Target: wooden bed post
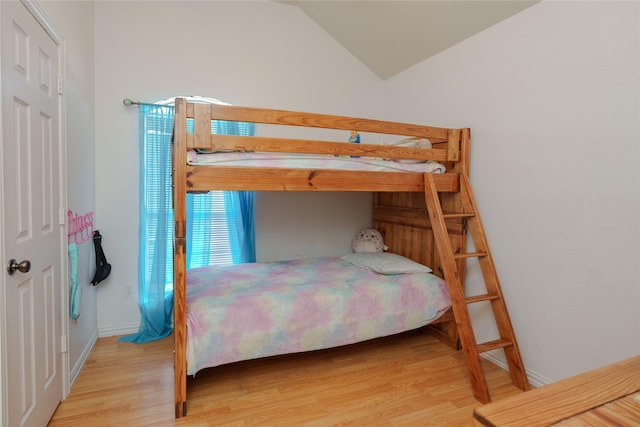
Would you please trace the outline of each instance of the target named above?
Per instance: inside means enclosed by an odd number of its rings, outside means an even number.
[[[448,172],[469,175],[470,147],[470,128],[462,128],[454,133],[452,129],[449,134],[448,152],[451,160],[455,159],[453,166]],[[458,149],[449,148],[452,144]]]
[[[174,317],[174,357],[175,417],[179,418],[186,415],[186,300],[186,169],[186,104],[184,99],[175,99],[175,114],[173,152],[173,168],[172,172],[173,186],[173,202],[175,226],[174,231],[174,284],[174,301],[173,305]]]

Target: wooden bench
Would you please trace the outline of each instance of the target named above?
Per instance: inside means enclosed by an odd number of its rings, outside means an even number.
[[[493,426],[497,427],[516,426],[530,427],[541,426],[640,426],[640,355],[626,360],[551,384],[478,407],[474,411],[473,419],[476,426]]]

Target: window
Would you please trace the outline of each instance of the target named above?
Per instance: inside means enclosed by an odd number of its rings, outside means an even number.
[[[171,331],[171,322],[173,287],[173,234],[174,224],[172,206],[171,157],[171,139],[173,131],[174,111],[173,104],[174,98],[158,104],[140,104],[139,122],[140,126],[140,161],[139,270],[138,287],[141,322],[138,334],[122,337],[119,341],[147,342],[167,336]],[[237,192],[226,191],[187,195],[187,249],[187,268],[255,261],[253,214],[253,194],[249,192]],[[212,132],[219,133],[253,135],[254,124],[219,121],[212,123]],[[215,100],[197,97],[191,99],[200,102],[220,102]]]
[[[166,178],[171,169],[171,156],[170,147],[160,150],[156,148],[162,146],[162,141],[170,141],[173,129],[173,106],[175,97],[156,103],[165,107],[161,114],[151,112],[144,116],[144,137],[149,149],[145,150],[146,174],[146,186],[148,229],[147,238],[148,246],[156,249],[146,251],[145,269],[149,278],[153,275],[153,270],[157,269],[158,251],[163,250],[165,287],[168,292],[172,291],[173,275],[173,218],[171,196],[171,180]],[[187,226],[189,234],[187,241],[187,269],[211,265],[227,265],[233,263],[233,254],[239,251],[238,244],[230,236],[227,216],[230,210],[226,203],[223,191],[212,191],[208,193],[187,194]],[[229,134],[252,135],[254,126],[252,123],[240,123],[221,121],[212,121],[211,132],[219,134]],[[230,105],[218,100],[201,97],[184,97],[190,101]],[[156,245],[155,239],[159,236],[167,236],[169,245]],[[187,131],[193,131],[193,119],[187,120]],[[166,216],[166,220],[159,219]]]

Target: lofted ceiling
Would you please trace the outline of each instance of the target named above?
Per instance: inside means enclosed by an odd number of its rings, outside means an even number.
[[[441,1],[421,0],[406,1],[402,0],[363,0],[343,1],[302,0],[282,2],[299,8],[383,80],[388,78],[533,5],[538,1],[510,0],[489,1],[485,0],[445,0]]]

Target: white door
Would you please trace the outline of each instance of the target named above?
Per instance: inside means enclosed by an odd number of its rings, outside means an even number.
[[[60,216],[60,185],[58,117],[58,47],[21,2],[0,1],[1,30],[2,120],[3,227],[2,232],[4,248],[3,272],[5,276],[4,353],[6,359],[5,418],[10,426],[46,426],[62,397],[61,285],[62,255]],[[16,260],[17,266],[10,272],[10,259]],[[14,270],[24,261],[20,269]]]

